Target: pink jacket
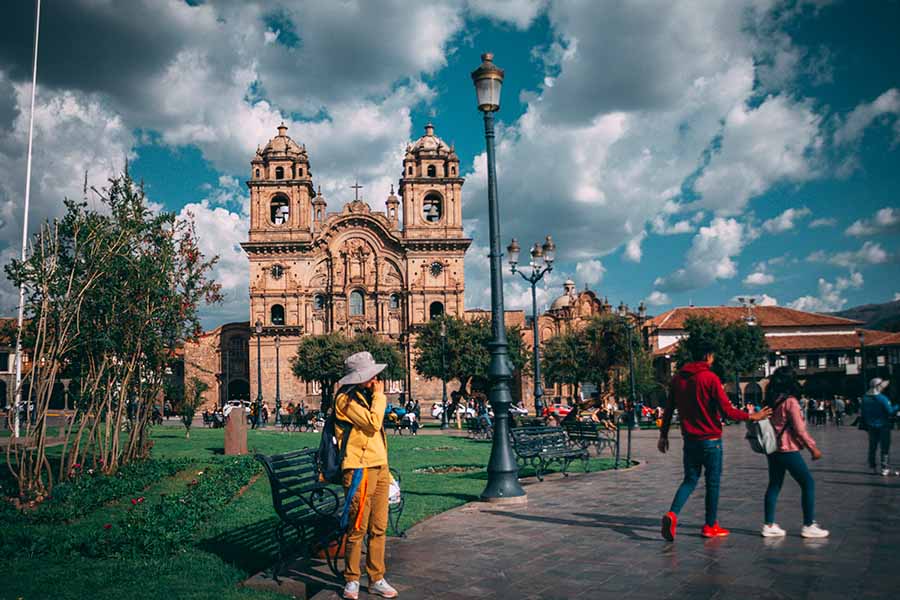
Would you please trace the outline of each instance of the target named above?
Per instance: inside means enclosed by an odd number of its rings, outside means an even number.
[[[770,417],[770,421],[777,435],[784,429],[784,433],[778,438],[778,452],[788,452],[799,451],[805,448],[816,448],[816,442],[808,433],[799,402],[795,397],[791,396],[779,404]],[[787,428],[784,423],[788,423]]]

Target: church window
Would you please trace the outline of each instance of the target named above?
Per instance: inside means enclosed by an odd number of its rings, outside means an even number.
[[[428,177],[436,177],[436,167],[433,165],[429,165],[427,169],[427,173]]]
[[[271,325],[282,326],[285,324],[285,313],[283,305],[276,304],[271,307],[270,315],[271,317]]]
[[[325,296],[322,294],[315,294],[313,301],[313,305],[315,310],[322,310],[325,308],[326,302]]]
[[[271,222],[275,225],[282,225],[288,223],[290,213],[289,200],[283,196],[277,196],[272,199],[270,207],[270,214]]]
[[[400,308],[400,295],[395,293],[390,295],[389,305],[390,309],[396,310]]]
[[[299,167],[298,169],[297,176],[301,178],[303,177],[303,167]]]
[[[434,320],[443,316],[444,314],[444,304],[438,301],[434,301],[436,302],[432,302],[429,308],[429,312],[430,320]]]
[[[248,344],[247,339],[236,335],[229,340],[229,351],[232,355],[232,357],[246,355],[247,353]]]
[[[359,316],[364,315],[364,298],[362,292],[358,290],[354,290],[350,295],[350,316]]]
[[[439,222],[442,218],[443,214],[442,199],[440,195],[435,192],[431,192],[425,196],[423,203],[423,217],[426,222],[433,223]]]
[[[284,179],[284,168],[279,166],[280,167],[276,167],[275,172],[275,178],[279,180]]]
[[[455,175],[456,173],[456,171],[455,166],[451,166],[450,169],[451,175]]]
[[[414,167],[410,166],[408,168],[408,175],[413,175],[413,168]]]
[[[257,168],[255,171],[255,177],[258,178],[260,177],[260,169]]]

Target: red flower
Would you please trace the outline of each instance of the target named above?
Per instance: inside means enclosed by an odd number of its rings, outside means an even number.
[[[138,505],[144,501],[144,497],[138,497],[137,500]]]
[[[106,530],[108,530],[112,528],[112,524],[106,523],[108,524],[104,524],[103,527]]]
[[[131,500],[131,504],[134,505],[136,505],[138,503],[137,500],[138,499],[132,498]]]

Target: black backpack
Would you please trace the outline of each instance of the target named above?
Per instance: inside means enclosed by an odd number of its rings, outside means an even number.
[[[338,485],[342,484],[342,466],[352,425],[345,421],[337,419],[334,407],[332,407],[325,421],[316,458],[321,481]],[[347,390],[346,393],[353,393],[355,390]]]

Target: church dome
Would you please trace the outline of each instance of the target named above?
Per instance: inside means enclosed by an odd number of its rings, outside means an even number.
[[[575,282],[571,279],[564,282],[564,294],[555,299],[551,305],[550,310],[557,310],[567,308],[573,305],[575,297]]]
[[[430,152],[442,154],[451,153],[451,148],[441,139],[434,135],[434,126],[429,122],[425,127],[425,135],[421,137],[412,144],[408,150],[410,153],[417,154],[421,152]]]
[[[299,145],[286,135],[287,127],[282,123],[278,128],[278,135],[270,140],[260,154],[267,158],[275,155],[293,157],[306,157],[306,148]]]

